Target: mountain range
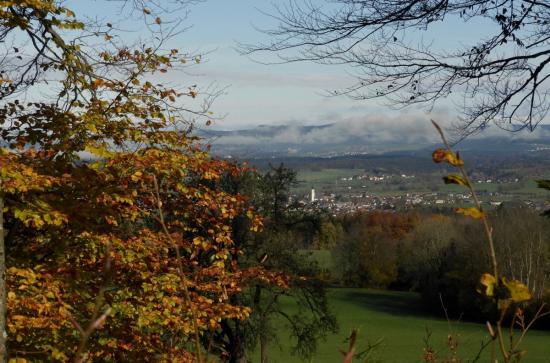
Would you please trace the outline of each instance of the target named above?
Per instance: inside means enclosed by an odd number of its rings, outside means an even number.
[[[386,124],[380,122],[370,123],[366,122],[362,123],[351,121],[318,125],[301,125],[297,124],[281,125],[260,125],[256,127],[237,130],[200,129],[197,134],[210,144],[214,153],[225,157],[256,158],[301,156],[330,157],[350,155],[375,154],[382,154],[390,152],[411,152],[431,150],[441,144],[437,134],[429,122],[397,122]],[[499,153],[550,153],[550,125],[540,125],[533,131],[509,132],[493,127],[487,129],[458,143],[455,147],[460,150]]]

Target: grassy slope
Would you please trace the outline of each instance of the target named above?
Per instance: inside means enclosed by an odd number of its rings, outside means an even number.
[[[319,345],[317,356],[310,362],[323,363],[341,362],[341,356],[337,349],[345,347],[344,340],[354,326],[360,329],[360,348],[365,348],[368,342],[373,343],[382,338],[383,342],[374,355],[383,362],[420,362],[424,345],[423,340],[428,328],[432,333],[431,344],[435,349],[445,351],[447,336],[450,330],[448,321],[423,314],[418,296],[412,293],[379,291],[363,289],[331,289],[330,300],[340,325],[340,332]],[[484,325],[469,323],[452,323],[451,328],[459,334],[459,353],[465,363],[475,355],[482,340],[486,335]],[[529,351],[524,362],[550,362],[550,333],[545,332],[531,331],[523,347]],[[270,363],[284,363],[301,362],[288,354],[289,340],[282,338],[279,347],[272,343],[270,354]],[[257,354],[252,361],[258,361]],[[281,331],[286,331],[282,324]],[[486,357],[481,362],[489,361]]]

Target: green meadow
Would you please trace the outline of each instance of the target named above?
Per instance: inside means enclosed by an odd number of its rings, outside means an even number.
[[[483,324],[449,321],[425,313],[418,295],[414,293],[404,292],[392,292],[367,289],[340,288],[330,290],[329,295],[332,308],[336,315],[340,328],[338,333],[319,343],[317,354],[308,362],[315,363],[335,363],[343,361],[339,350],[346,347],[346,338],[354,327],[359,329],[359,351],[366,349],[369,345],[380,342],[372,352],[367,362],[400,362],[407,363],[422,362],[423,349],[425,345],[424,341],[430,333],[429,343],[443,359],[448,351],[446,342],[450,331],[458,335],[458,352],[462,362],[471,362],[478,352],[481,343],[489,337]],[[550,332],[534,331],[529,332],[523,346],[528,352],[524,362],[529,363],[550,362]],[[270,363],[285,363],[302,362],[288,353],[292,342],[288,335],[288,327],[279,322],[279,343],[271,343],[269,359]],[[480,362],[488,362],[491,348],[487,348],[481,356]],[[256,353],[252,361],[259,361],[259,354]],[[289,301],[288,309],[292,310],[292,306]]]

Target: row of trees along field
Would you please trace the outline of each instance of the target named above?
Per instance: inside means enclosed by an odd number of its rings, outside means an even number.
[[[490,256],[478,247],[484,243],[483,226],[476,220],[452,214],[373,212],[364,212],[336,218],[323,224],[316,245],[331,251],[333,265],[326,277],[335,284],[347,286],[412,290],[420,292],[427,306],[436,314],[444,314],[442,304],[453,317],[464,317],[470,319],[486,319],[488,315],[495,313],[485,298],[476,291],[479,286],[479,277],[486,271]],[[520,203],[507,203],[490,213],[490,221],[493,227],[498,261],[504,275],[525,282],[535,297],[530,306],[537,309],[541,304],[549,302],[550,266],[550,220]]]
[[[286,206],[288,187],[295,176],[278,169],[263,176],[248,169],[213,158],[189,135],[194,122],[207,121],[210,97],[204,97],[195,86],[174,89],[161,83],[166,72],[200,62],[200,55],[189,54],[168,46],[182,29],[179,19],[190,1],[118,1],[101,3],[122,17],[104,22],[80,16],[57,1],[1,1],[0,5],[0,42],[4,55],[0,61],[1,191],[0,276],[0,362],[102,361],[107,362],[204,362],[208,353],[231,362],[242,362],[259,340],[264,362],[268,343],[275,338],[269,323],[275,313],[282,316],[291,324],[297,353],[309,357],[318,338],[337,328],[333,316],[329,314],[322,285],[306,276],[316,275],[314,265],[300,264],[294,240],[319,226],[313,214]],[[314,313],[288,315],[278,303],[282,294],[308,303],[302,305]],[[142,28],[131,41],[131,33],[121,31],[132,25]]]

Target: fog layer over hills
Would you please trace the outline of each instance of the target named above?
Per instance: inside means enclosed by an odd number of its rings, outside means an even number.
[[[441,142],[437,134],[426,115],[393,118],[378,116],[358,117],[320,125],[302,125],[298,124],[278,125],[261,125],[248,129],[225,131],[226,130],[204,129],[199,131],[199,135],[211,143],[214,153],[227,156],[248,157],[291,156],[334,156],[356,154],[376,154],[394,151],[410,151],[433,147]],[[490,127],[460,143],[457,147],[461,149],[482,149],[492,151],[518,151],[527,152],[544,150],[550,146],[550,125],[540,125],[532,132],[525,130],[513,133],[502,130],[495,126]],[[447,124],[450,136],[452,132],[451,124]]]

